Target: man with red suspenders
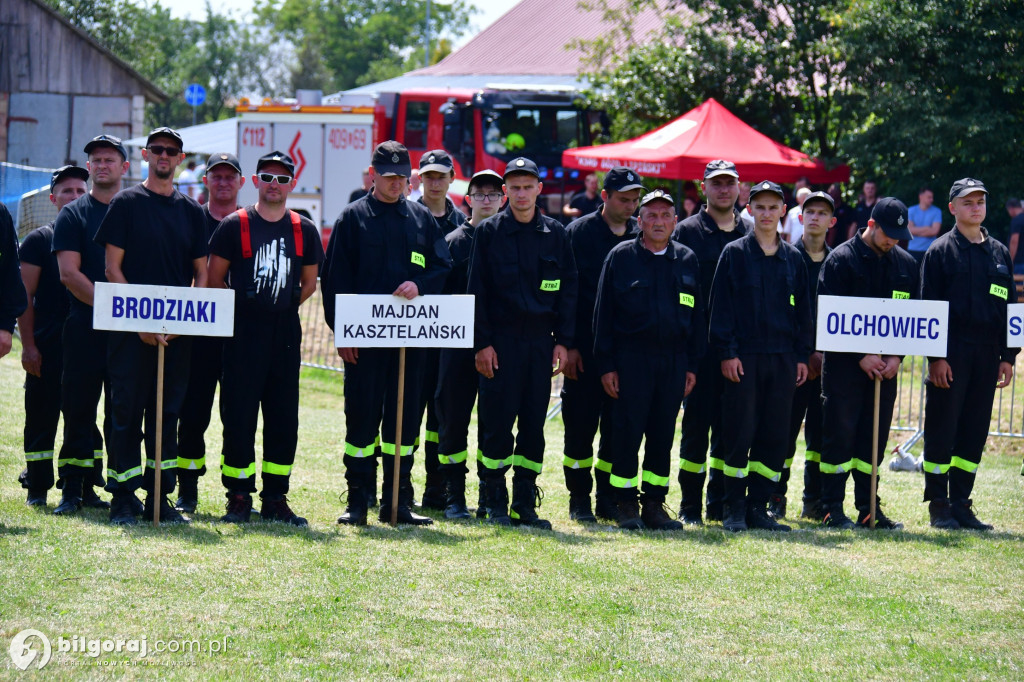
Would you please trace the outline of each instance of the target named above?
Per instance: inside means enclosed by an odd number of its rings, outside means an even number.
[[[264,415],[261,518],[304,527],[308,522],[291,511],[286,498],[297,444],[301,329],[298,313],[299,305],[314,293],[323,252],[317,229],[311,221],[286,208],[286,198],[295,185],[293,160],[286,154],[276,151],[259,158],[253,182],[258,192],[258,202],[223,219],[210,241],[209,287],[224,287],[227,280],[236,294],[234,335],[225,343],[222,382],[221,418],[224,426],[222,480],[227,490],[227,512],[221,520],[234,523],[248,522],[252,506],[252,493],[256,492],[255,436],[260,408]]]

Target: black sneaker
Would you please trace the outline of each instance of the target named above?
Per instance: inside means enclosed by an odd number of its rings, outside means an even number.
[[[45,507],[47,503],[47,490],[38,490],[28,489],[26,496],[26,504],[29,506]]]
[[[158,510],[160,523],[172,525],[187,524],[192,521],[181,514],[172,506],[167,498],[161,495]],[[153,518],[153,499],[152,495],[148,495],[145,502],[143,515],[145,519],[150,520]]]
[[[111,504],[99,497],[93,486],[86,482],[83,488],[82,499],[82,504],[84,507],[100,509],[109,509]]]
[[[117,526],[132,526],[138,523],[136,516],[133,509],[133,500],[137,499],[132,493],[114,493],[110,505],[110,524]]]
[[[198,478],[193,475],[179,475],[178,480],[179,494],[175,504],[175,508],[182,512],[191,513],[195,512],[198,502]]]
[[[990,531],[994,529],[993,525],[982,522],[977,518],[972,509],[972,500],[968,499],[964,500],[956,500],[951,502],[951,510],[952,516],[961,527],[971,530]]]
[[[845,514],[841,503],[824,505],[824,513],[822,525],[827,528],[844,530],[848,530],[856,528],[856,524]]]
[[[220,520],[227,523],[245,523],[249,522],[253,505],[251,494],[239,492],[227,494],[226,514],[222,516]]]
[[[657,500],[644,498],[641,500],[642,504],[641,520],[645,527],[654,530],[675,531],[683,529],[683,523],[671,517],[663,500]]]
[[[768,512],[776,519],[782,519],[786,517],[787,505],[786,497],[779,495],[771,495],[769,499]]]
[[[955,530],[961,527],[959,521],[952,515],[952,509],[949,499],[936,499],[929,502],[930,525],[936,528],[948,530]]]
[[[775,518],[767,508],[755,505],[748,509],[746,520],[748,528],[764,530],[776,532],[787,532],[791,530],[790,526],[778,523]]]
[[[590,498],[589,494],[570,494],[569,509],[570,519],[582,523],[596,523],[597,519],[591,509]]]
[[[297,516],[289,507],[286,496],[281,496],[263,500],[260,515],[262,520],[267,521],[279,521],[290,524],[297,527],[305,527],[309,525],[305,518]]]
[[[881,509],[880,506],[876,505],[875,516],[875,530],[902,530],[904,526],[899,522],[895,522],[888,518]],[[858,516],[857,527],[862,528],[870,528],[870,508],[858,508]]]

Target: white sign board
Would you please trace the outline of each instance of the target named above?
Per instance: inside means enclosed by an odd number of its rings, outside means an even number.
[[[1017,348],[1024,347],[1024,303],[1012,303],[1007,306],[1007,335],[1006,339],[1007,347],[1012,348]]]
[[[918,355],[944,358],[947,351],[948,322],[948,301],[890,299],[831,296],[818,296],[816,350],[888,355]]]
[[[233,320],[235,292],[229,289],[220,289],[122,284],[99,282],[95,284],[93,325],[95,329],[129,332],[144,332],[166,334],[229,337],[233,335]]]
[[[419,296],[411,300],[389,295],[360,295],[340,294],[336,296],[335,315],[335,345],[340,348],[399,347],[469,348],[473,346],[475,297],[470,295],[437,295]]]

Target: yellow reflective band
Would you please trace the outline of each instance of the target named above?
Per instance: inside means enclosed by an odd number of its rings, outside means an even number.
[[[695,300],[693,295],[686,293],[679,293],[679,304],[689,307],[694,307]]]
[[[941,464],[930,462],[925,459],[922,463],[922,469],[925,473],[936,474],[946,474],[950,468],[950,464]]]
[[[513,461],[513,455],[501,460],[488,458],[481,453],[478,456],[478,461],[482,463],[485,468],[495,470],[505,467],[511,466]]]
[[[545,291],[560,291],[560,279],[555,280],[543,280],[541,283],[540,290]]]
[[[205,456],[197,459],[188,459],[179,456],[177,459],[177,466],[179,469],[190,470],[198,470],[205,467]]]
[[[393,456],[395,453],[396,445],[392,443],[382,443],[379,445],[383,454]],[[400,456],[404,457],[413,455],[415,445],[410,445],[408,446],[403,446],[403,450]]]
[[[122,473],[119,473],[112,469],[108,468],[107,471],[107,477],[119,482],[123,483],[134,477],[141,476],[143,470],[141,466],[138,466],[130,469]]]
[[[293,465],[285,465],[273,463],[265,460],[262,463],[262,472],[266,474],[270,474],[284,476],[289,476]]]
[[[852,465],[851,460],[844,463],[836,464],[831,464],[821,461],[820,464],[820,472],[824,474],[841,474],[846,473],[850,470]]]
[[[58,467],[65,466],[73,466],[89,468],[93,467],[94,463],[94,459],[85,460],[69,458],[60,458],[58,461]]]
[[[893,290],[892,293],[892,299],[903,300],[910,299],[910,293],[908,292]]]
[[[791,294],[789,300],[791,306],[795,306],[795,298],[793,294]]]
[[[426,260],[423,254],[416,252],[411,252],[411,261],[412,263],[424,268],[426,267]]]
[[[612,470],[612,466],[610,462],[603,461],[599,458],[595,457],[594,460],[594,468],[603,472],[609,473],[610,474]]]
[[[642,472],[642,479],[644,483],[646,483],[657,486],[668,487],[670,479],[666,476],[660,476],[646,470]]]
[[[94,450],[94,459],[102,459],[103,455],[103,450]]]
[[[448,455],[449,454],[438,454],[439,463],[444,464],[455,464],[467,461],[468,453],[467,449],[459,452]]]
[[[724,475],[734,478],[746,478],[749,472],[749,467],[737,468],[726,465],[723,460],[722,467],[722,471]]]
[[[976,473],[979,467],[978,463],[971,462],[957,456],[953,456],[950,463],[950,467],[956,467],[968,473]]]
[[[375,450],[377,443],[376,441],[364,447],[357,447],[348,442],[344,442],[344,454],[352,457],[363,458],[375,456]]]
[[[705,472],[705,462],[694,462],[680,458],[680,469],[684,471],[696,474],[700,474]]]
[[[850,462],[850,466],[852,467],[852,470],[856,470],[866,474],[871,474],[872,468],[871,463],[857,458],[853,458]]]
[[[790,469],[794,458],[790,457],[784,461],[783,465],[784,469]]]
[[[251,478],[255,476],[255,462],[251,463],[244,469],[233,467],[224,464],[222,455],[221,469],[222,475],[229,478],[242,479],[242,480]]]
[[[161,460],[161,471],[177,468],[177,458],[167,460]],[[146,459],[146,467],[151,469],[155,468],[156,462],[152,459]]]
[[[819,452],[811,450],[807,450],[805,453],[805,462],[821,462],[821,456]]]
[[[542,463],[530,460],[520,455],[514,455],[513,457],[512,466],[517,467],[525,468],[540,474],[542,471]]]
[[[583,469],[589,469],[593,466],[594,460],[593,456],[583,460],[576,460],[564,455],[563,462],[563,467],[576,470]]]
[[[27,462],[49,460],[53,457],[55,451],[51,450],[50,451],[28,452],[25,453],[25,458]]]
[[[610,484],[614,487],[622,489],[634,489],[639,487],[639,477],[627,478],[620,477],[612,474],[609,479]]]
[[[774,482],[778,482],[780,480],[781,476],[780,472],[772,470],[762,463],[757,461],[749,461],[748,466],[748,471],[751,473],[756,473]]]
[[[438,432],[434,431],[426,430],[424,438],[425,442],[429,442],[438,443],[439,439]]]
[[[999,285],[995,284],[991,284],[989,293],[1002,299],[1006,300],[1008,296],[1008,289]]]
[[[711,469],[715,469],[720,471],[724,471],[725,467],[724,460],[714,457],[709,456],[708,461],[708,467]]]

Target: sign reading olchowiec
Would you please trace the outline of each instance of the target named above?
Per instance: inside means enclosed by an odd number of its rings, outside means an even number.
[[[94,303],[94,328],[113,331],[227,337],[233,336],[233,324],[235,295],[234,290],[152,285],[119,284],[99,282],[95,284]]]
[[[888,355],[919,355],[933,357],[945,357],[947,352],[948,322],[948,302],[944,301],[826,296],[818,296],[816,350]]]
[[[335,344],[337,348],[398,347],[468,348],[473,346],[475,296],[468,295],[431,295],[419,296],[411,300],[396,296],[340,294],[335,297]]]

